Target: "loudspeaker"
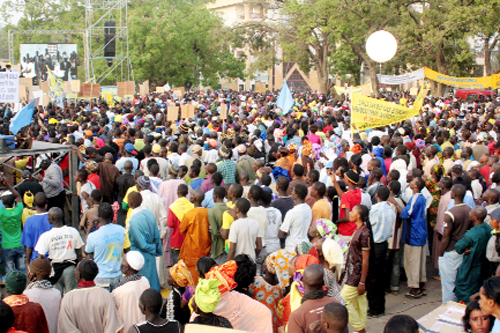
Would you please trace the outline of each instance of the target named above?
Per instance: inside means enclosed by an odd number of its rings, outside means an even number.
[[[115,57],[116,55],[116,42],[115,44],[116,38],[115,40],[116,32],[116,22],[114,21],[105,21],[104,24],[104,46],[105,44],[104,51],[104,57]]]

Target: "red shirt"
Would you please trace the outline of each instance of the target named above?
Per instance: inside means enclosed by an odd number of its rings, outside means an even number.
[[[325,133],[326,135],[329,130],[333,130],[333,127],[329,126],[328,126],[324,128],[323,131],[324,135]]]
[[[62,171],[64,172],[64,170],[69,170],[69,154],[67,154],[65,158],[61,161],[59,165]],[[69,187],[69,173],[68,171],[68,175],[64,177],[64,181],[68,184]]]
[[[95,173],[88,176],[88,181],[92,182],[96,187],[96,188],[100,190],[101,189],[100,180],[100,179],[97,173]]]
[[[341,204],[340,215],[339,219],[344,218],[345,214],[345,209],[352,210],[357,205],[361,204],[361,191],[358,187],[356,190],[351,190],[344,193],[341,198]],[[347,236],[352,236],[357,227],[354,222],[349,221],[344,223],[339,224],[338,229],[340,235]]]
[[[486,183],[488,183],[490,177],[491,167],[489,166],[484,166],[480,169],[480,173],[485,179]]]

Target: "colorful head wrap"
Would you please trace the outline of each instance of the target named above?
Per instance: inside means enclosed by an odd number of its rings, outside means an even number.
[[[219,285],[219,290],[221,294],[231,290],[237,287],[237,283],[233,280],[237,269],[237,265],[235,261],[231,260],[219,266],[212,267],[209,272],[205,274],[205,279],[215,279],[221,282],[221,285]]]
[[[94,173],[98,171],[98,166],[97,162],[93,161],[94,160],[90,160],[86,162],[85,163],[85,168],[90,172]]]
[[[323,255],[325,259],[328,263],[330,268],[336,267],[337,280],[339,278],[341,273],[344,260],[344,252],[341,246],[337,242],[332,239],[326,239],[322,245],[322,249]]]
[[[290,279],[288,268],[292,259],[294,258],[295,254],[287,251],[285,249],[281,249],[270,254],[266,259],[265,264],[269,272],[276,275],[278,279],[281,288],[285,288],[289,285]]]
[[[313,152],[312,146],[311,142],[306,140],[302,149],[302,154],[308,156],[310,156]]]
[[[415,147],[415,143],[413,142],[407,142],[404,144],[405,146],[408,150],[408,151],[412,151]]]
[[[303,242],[297,245],[297,254],[302,255],[306,255],[308,254],[310,249],[312,248],[313,244],[309,242]]]
[[[351,151],[355,154],[360,154],[362,151],[362,146],[359,144],[354,144],[352,148],[351,147]]]
[[[221,297],[221,292],[219,291],[219,287],[221,284],[221,282],[215,279],[200,279],[196,287],[195,296],[194,294],[196,305],[201,311],[205,313],[210,313],[214,312],[216,308]]]
[[[419,149],[424,149],[425,147],[425,141],[422,139],[417,139],[415,142],[416,147]]]
[[[305,290],[305,288],[302,282],[302,277],[304,273],[305,268],[309,265],[314,264],[320,264],[319,259],[311,255],[300,255],[297,259],[295,263],[295,267],[296,271],[295,270],[293,281],[297,283],[297,288],[301,294],[304,294]]]
[[[332,238],[337,232],[337,228],[336,224],[331,221],[327,219],[319,219],[314,222],[318,231],[320,234],[322,238]]]
[[[170,272],[169,270],[171,276],[179,286],[180,287],[186,287],[189,285],[194,285],[194,282],[191,274],[186,265],[182,259],[180,259],[177,264],[173,265],[170,269]]]
[[[433,174],[437,176],[438,178],[439,179],[445,175],[445,170],[443,166],[444,165],[438,164],[434,164],[432,168],[432,170]]]

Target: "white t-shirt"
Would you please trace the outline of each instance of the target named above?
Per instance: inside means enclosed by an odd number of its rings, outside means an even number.
[[[265,231],[265,235],[264,240],[266,244],[266,252],[271,253],[280,250],[280,241],[278,237],[280,227],[282,223],[282,216],[281,211],[274,207],[269,207],[265,208],[267,217],[267,223]]]
[[[42,253],[49,253],[49,257],[53,263],[60,263],[66,260],[74,260],[77,258],[75,249],[80,249],[84,244],[78,231],[72,227],[65,226],[58,228],[53,228],[49,231],[46,232],[41,235],[35,247],[35,251]]]
[[[302,203],[289,210],[286,215],[283,223],[280,228],[283,232],[286,232],[290,234],[286,239],[285,245],[285,249],[290,252],[294,252],[297,245],[303,242],[308,242],[308,231],[310,223],[312,219],[312,211],[309,205],[305,203]]]
[[[241,254],[248,254],[251,258],[255,260],[256,258],[255,250],[256,246],[256,241],[257,237],[261,237],[261,230],[259,222],[251,218],[247,218],[239,219],[235,221],[231,224],[228,241],[232,243],[236,243],[236,249],[235,256]]]
[[[90,197],[93,190],[97,188],[96,187],[91,181],[87,181],[81,188],[80,195],[80,199],[82,207],[82,212],[84,212],[89,209],[89,206],[87,202],[84,198],[82,194],[84,192],[86,192],[89,196]]]
[[[265,239],[265,235],[267,227],[267,212],[265,208],[263,207],[251,207],[246,215],[250,218],[256,220],[260,223],[261,233],[260,231],[260,236],[262,239],[262,246],[266,246]]]

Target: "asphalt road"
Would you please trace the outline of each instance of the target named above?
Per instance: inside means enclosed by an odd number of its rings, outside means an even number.
[[[409,315],[417,320],[441,305],[441,282],[432,278],[439,272],[433,266],[429,257],[427,257],[427,278],[428,280],[426,284],[427,290],[427,295],[417,299],[410,299],[403,296],[409,291],[406,282],[401,282],[399,292],[397,296],[387,293],[386,294],[386,315],[379,318],[368,318],[367,323],[367,332],[372,333],[382,333],[385,325],[390,318],[395,315],[402,314]],[[354,332],[353,328],[349,326],[350,332]]]

